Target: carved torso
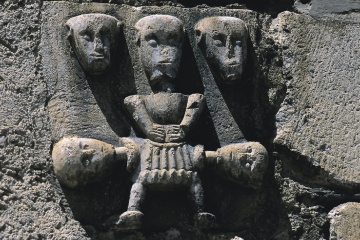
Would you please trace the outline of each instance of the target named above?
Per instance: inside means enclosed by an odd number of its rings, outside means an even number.
[[[187,104],[188,96],[180,93],[166,93],[163,92],[145,96],[144,96],[143,100],[146,108],[149,115],[155,123],[164,125],[169,124],[180,124],[184,116]]]

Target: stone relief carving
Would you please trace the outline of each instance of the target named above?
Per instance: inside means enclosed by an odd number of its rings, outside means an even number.
[[[119,225],[127,225],[126,227],[133,228],[140,224],[142,214],[141,209],[141,202],[145,199],[146,188],[172,188],[177,185],[188,186],[198,214],[196,218],[200,221],[214,221],[215,217],[209,213],[203,212],[203,192],[201,182],[196,171],[202,163],[204,156],[204,151],[202,146],[193,147],[185,143],[187,134],[197,121],[204,105],[204,100],[202,94],[194,94],[187,96],[180,93],[173,93],[174,89],[173,82],[177,72],[181,57],[183,34],[183,24],[179,19],[166,15],[155,15],[141,18],[135,26],[138,32],[138,44],[142,62],[150,84],[155,94],[142,96],[138,95],[129,96],[125,100],[125,106],[147,139],[142,145],[140,168],[134,175],[134,184],[131,190],[128,211],[120,216]]]
[[[248,34],[246,24],[240,19],[233,17],[226,17],[222,16],[220,17],[211,17],[200,20],[195,26],[195,32],[198,44],[205,56],[210,66],[216,77],[220,79],[222,83],[230,84],[236,81],[241,81],[241,79],[246,61],[247,55],[247,48]]]
[[[69,30],[69,38],[75,52],[78,60],[85,71],[91,74],[99,75],[107,71],[112,62],[111,54],[117,45],[119,28],[121,27],[121,22],[109,15],[94,13],[96,14],[84,14],[69,19],[66,24]]]
[[[52,155],[55,173],[61,184],[73,188],[101,180],[110,172],[117,161],[126,162],[127,170],[132,173],[132,186],[127,210],[112,224],[115,229],[141,229],[143,220],[142,205],[146,197],[147,190],[162,190],[175,189],[179,186],[188,188],[190,197],[196,208],[195,225],[200,228],[213,228],[216,221],[215,215],[204,211],[203,200],[204,196],[202,183],[198,173],[207,165],[211,167],[222,176],[235,182],[254,188],[260,188],[267,165],[267,150],[258,142],[235,143],[224,146],[214,151],[206,151],[202,145],[192,145],[188,143],[188,134],[199,122],[200,116],[205,106],[205,98],[200,92],[187,95],[175,92],[175,82],[182,53],[182,46],[185,35],[182,20],[169,15],[152,15],[141,19],[134,25],[137,32],[136,40],[139,50],[141,61],[153,93],[148,95],[132,95],[125,98],[124,105],[139,133],[137,137],[131,138],[120,136],[119,147],[95,139],[66,136],[54,145]],[[242,20],[228,17],[215,17],[202,20],[196,25],[195,29],[199,44],[204,44],[206,56],[214,69],[222,78],[224,82],[239,81],[246,57],[246,44],[247,38],[246,27]],[[111,63],[111,50],[115,47],[119,21],[112,17],[102,14],[84,14],[67,20],[67,25],[70,30],[70,38],[77,58],[86,72],[96,75],[106,72]]]
[[[144,200],[147,187],[168,188],[177,185],[184,185],[189,187],[197,209],[195,221],[200,227],[209,227],[215,220],[215,216],[209,213],[203,212],[203,193],[201,181],[196,171],[201,168],[207,160],[215,162],[216,167],[227,173],[223,175],[243,181],[243,177],[251,178],[262,176],[254,172],[263,171],[266,164],[266,150],[258,143],[236,144],[230,145],[217,150],[217,152],[207,151],[206,154],[201,145],[193,147],[185,143],[187,134],[197,122],[204,105],[204,96],[200,94],[192,94],[188,96],[178,93],[173,93],[174,89],[173,81],[176,75],[180,60],[183,35],[183,23],[175,17],[164,15],[154,15],[140,19],[135,26],[138,32],[137,40],[143,65],[150,84],[155,94],[143,96],[137,95],[130,96],[125,99],[125,106],[147,139],[142,147],[140,169],[135,175],[135,182],[131,191],[128,211],[120,216],[119,225],[131,222],[132,226],[126,227],[136,227],[142,215],[140,203]],[[250,181],[250,185],[256,186],[262,181]]]
[[[54,146],[52,153],[52,157],[54,161],[54,170],[57,177],[62,184],[70,188],[83,186],[91,182],[99,182],[110,172],[117,160],[126,158],[125,153],[123,148],[117,148],[107,143],[95,139],[87,138],[82,138],[75,136],[63,136]],[[114,17],[104,14],[95,13],[91,14],[85,14],[70,18],[66,22],[66,26],[68,30],[68,39],[78,61],[85,72],[94,75],[100,75],[106,72],[112,64],[112,55],[118,44],[119,30],[121,26],[121,22]]]
[[[69,137],[65,137],[58,142],[54,147],[52,154],[54,162],[54,170],[57,177],[60,182],[68,187],[72,188],[103,179],[104,175],[114,166],[115,161],[127,159],[126,153],[124,147],[115,147],[99,140],[87,138]]]

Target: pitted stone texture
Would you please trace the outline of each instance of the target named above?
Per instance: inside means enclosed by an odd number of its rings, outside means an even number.
[[[360,203],[350,202],[348,203],[342,204],[336,207],[329,212],[328,217],[330,220],[330,240],[355,240],[359,239],[360,233]]]
[[[10,0],[0,2],[0,113],[0,239],[86,239],[86,234],[78,222],[74,220],[70,209],[53,175],[49,152],[51,144],[46,109],[46,84],[42,77],[42,68],[40,63],[39,46],[40,41],[41,1],[14,1]]]
[[[287,95],[276,117],[277,125],[277,134],[275,143],[281,155],[282,160],[291,164],[296,164],[301,167],[310,164],[313,171],[310,177],[303,177],[310,172],[294,173],[296,179],[327,186],[336,186],[346,188],[360,188],[360,164],[359,160],[360,146],[360,127],[359,123],[360,115],[359,101],[360,97],[360,65],[358,60],[360,57],[358,36],[360,32],[359,17],[354,17],[351,24],[338,21],[318,21],[306,16],[285,12],[274,21],[274,25],[277,30],[277,40],[283,48],[284,73],[287,77]]]
[[[342,14],[359,11],[360,9],[360,2],[355,0],[345,0],[341,1],[333,0],[312,0],[311,3],[311,7],[310,14],[316,16],[332,13]]]

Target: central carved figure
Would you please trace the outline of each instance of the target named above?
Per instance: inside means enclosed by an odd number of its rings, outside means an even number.
[[[215,216],[209,213],[203,212],[203,192],[201,182],[196,171],[203,162],[205,154],[202,146],[198,145],[194,147],[186,144],[185,140],[188,133],[198,119],[205,103],[203,95],[199,94],[184,95],[180,93],[173,93],[174,89],[173,83],[177,73],[181,57],[184,34],[182,22],[177,18],[166,15],[155,15],[141,18],[135,26],[138,33],[137,41],[143,66],[154,94],[148,95],[135,95],[125,98],[124,104],[142,133],[147,138],[140,146],[140,165],[134,173],[134,183],[131,190],[128,211],[122,214],[118,223],[119,227],[126,228],[136,228],[140,226],[143,214],[141,210],[141,202],[144,200],[147,188],[158,189],[170,189],[177,186],[188,186],[197,211],[195,222],[200,226],[206,226],[215,221]]]

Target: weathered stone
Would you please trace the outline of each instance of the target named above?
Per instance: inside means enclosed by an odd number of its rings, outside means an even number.
[[[87,73],[98,75],[102,74],[108,70],[113,61],[111,57],[114,53],[114,51],[118,46],[119,29],[121,24],[116,18],[103,14],[84,14],[71,18],[65,23],[69,30],[69,37],[72,44],[73,52],[74,50],[81,65]]]
[[[248,35],[245,23],[241,19],[230,17],[211,17],[203,19],[196,24],[195,28],[195,32],[198,44],[202,50],[214,74],[220,79],[220,83],[230,84],[236,81],[240,81],[244,70],[247,54],[247,47]]]
[[[154,94],[142,96],[136,95],[126,97],[124,103],[126,108],[147,140],[140,144],[141,159],[139,168],[133,174],[132,178],[134,183],[131,189],[128,210],[120,216],[119,220],[116,224],[117,228],[124,229],[136,229],[141,228],[143,215],[141,211],[147,188],[169,189],[180,186],[186,186],[189,190],[191,199],[194,203],[197,215],[196,220],[198,227],[211,226],[215,221],[215,215],[203,211],[203,190],[201,181],[196,171],[196,163],[203,161],[204,151],[201,146],[192,147],[186,143],[187,135],[197,122],[204,107],[204,99],[202,94],[193,94],[189,96],[174,92],[174,79],[177,74],[181,57],[184,31],[182,22],[177,18],[167,15],[152,15],[141,19],[134,25],[137,30],[137,40],[141,61]]]
[[[16,1],[0,2],[0,239],[7,239],[210,239],[326,239],[343,234],[358,234],[353,230],[344,230],[359,223],[345,216],[358,216],[349,210],[359,202],[358,121],[358,67],[359,4],[355,1],[336,2],[319,0],[246,1],[237,5],[235,0],[158,1],[116,0],[111,4],[47,1]],[[226,22],[243,22],[247,27],[246,65],[236,68],[233,84],[220,84],[227,77],[219,77],[221,61],[211,61],[198,41],[195,24],[208,19],[224,20],[208,26],[214,28]],[[132,183],[126,170],[135,173],[149,164],[154,167],[143,171],[141,177],[148,187],[156,182],[159,191],[149,188],[143,208],[144,214],[134,211],[127,212],[129,222],[118,218],[126,210]],[[150,24],[138,21],[165,16],[173,25],[157,20],[166,29],[176,26],[177,31],[166,31],[155,40],[159,49],[152,48],[154,41],[140,41]],[[122,104],[128,96],[128,101],[146,105],[145,112],[151,120],[141,128],[139,120],[129,116]],[[168,59],[176,59],[170,64],[159,64],[162,60],[156,56],[167,38],[171,32],[178,45],[169,52]],[[193,181],[200,187],[192,191],[204,196],[202,206],[215,215],[196,211],[193,196],[188,201],[186,196]],[[76,33],[83,22],[86,29],[95,33],[94,41],[83,42]],[[87,141],[93,149],[84,153],[94,161],[89,165],[76,144]],[[98,60],[94,65],[85,53],[93,53],[85,45],[95,47]],[[124,230],[141,228],[145,231],[113,231],[114,221]],[[152,158],[157,148],[161,153],[168,153],[167,157]],[[299,14],[284,12],[275,17],[283,9],[291,10],[292,4]],[[142,197],[142,185],[134,184],[135,192]],[[106,32],[113,37],[110,42],[100,29],[109,27]],[[267,166],[267,152],[259,142],[268,147],[270,160]],[[66,163],[52,170],[51,151],[55,165]],[[164,7],[132,7],[128,6],[160,5]],[[328,216],[328,211],[342,203],[349,203],[335,208]],[[277,137],[274,131],[276,111]],[[79,164],[69,169],[69,162]],[[187,124],[181,124],[188,113]],[[275,149],[270,147],[275,136]],[[60,145],[71,139],[74,143]],[[216,226],[216,231],[205,231]],[[120,20],[124,28],[117,27]],[[60,179],[66,175],[70,181]],[[149,85],[149,78],[155,81]],[[65,146],[67,150],[59,152]]]
[[[0,239],[86,239],[86,233],[78,221],[74,220],[71,211],[57,182],[53,177],[52,164],[49,160],[49,151],[51,144],[50,126],[47,120],[46,101],[47,95],[46,84],[42,76],[41,56],[39,54],[41,14],[41,1],[1,1],[0,6],[0,138],[2,142],[0,149]]]
[[[232,181],[240,183],[248,187],[260,188],[263,184],[263,179],[268,167],[268,155],[266,150],[261,144],[254,142],[243,143],[231,144],[218,149],[214,152],[206,151],[206,161],[213,165],[213,166],[219,174],[227,178]]]
[[[317,184],[328,187],[333,186],[341,187],[345,189],[358,189],[360,185],[359,142],[359,124],[360,110],[357,104],[360,96],[359,71],[360,66],[357,60],[360,56],[358,51],[359,45],[356,37],[360,32],[359,24],[349,24],[342,22],[317,21],[308,16],[286,12],[282,14],[273,22],[277,32],[277,40],[283,47],[284,72],[287,76],[287,95],[277,115],[277,135],[275,139],[275,143],[283,161],[286,175],[292,174],[297,180],[313,184]],[[311,176],[307,176],[311,172],[304,170],[308,164],[312,166]],[[354,17],[352,21],[360,21],[358,17]],[[304,166],[295,170],[292,166]]]
[[[55,144],[52,154],[52,158],[54,162],[54,172],[59,181],[64,185],[71,188],[86,184],[90,182],[95,182],[103,180],[104,177],[109,174],[114,167],[117,160],[127,160],[126,152],[126,148],[122,147],[115,148],[111,145],[94,139],[79,138],[73,137],[65,137]],[[129,163],[133,159],[129,158]]]
[[[332,13],[341,14],[359,11],[360,9],[360,4],[358,1],[354,0],[345,0],[340,2],[335,0],[312,0],[311,3],[311,7],[310,14],[316,16],[322,15],[328,13]]]
[[[173,91],[173,87],[171,81],[176,77],[179,66],[182,53],[182,46],[184,35],[183,28],[183,24],[181,20],[169,15],[152,15],[141,19],[135,24],[135,28],[138,32],[136,41],[139,47],[140,58],[151,87],[154,92],[163,91]]]
[[[172,83],[189,95],[181,94],[173,94],[171,98],[171,93],[151,94],[151,89],[147,77],[151,76],[152,67],[144,68],[144,59],[152,55],[138,50],[141,45],[141,24],[136,25],[137,21],[147,15],[162,16],[158,11],[162,14],[169,14],[183,20],[203,18],[203,13],[197,9],[167,8],[131,8],[122,6],[102,4],[75,4],[57,3],[44,3],[44,16],[43,32],[48,34],[44,34],[42,44],[43,61],[44,65],[53,67],[58,71],[52,71],[51,67],[44,69],[51,97],[49,103],[49,113],[52,124],[53,142],[59,142],[63,136],[76,136],[80,139],[90,138],[97,139],[115,146],[125,146],[117,141],[117,137],[122,137],[119,141],[124,141],[129,134],[126,130],[128,123],[121,120],[124,115],[119,109],[123,97],[134,94],[136,90],[139,95],[135,102],[147,102],[146,110],[152,118],[156,118],[157,125],[165,125],[156,130],[161,135],[166,132],[163,138],[153,138],[161,144],[173,141],[175,145],[182,141],[190,139],[194,145],[208,141],[212,142],[209,148],[215,151],[219,147],[217,138],[221,140],[221,145],[239,141],[234,135],[243,136],[240,130],[234,122],[234,132],[229,130],[221,119],[221,114],[228,116],[226,124],[232,120],[232,114],[227,114],[222,110],[211,109],[214,115],[218,114],[216,127],[219,134],[207,137],[208,128],[204,131],[205,135],[200,134],[200,141],[193,139],[196,134],[192,125],[197,122],[191,118],[198,119],[197,113],[205,101],[201,94],[192,94],[196,92],[201,92],[201,88],[193,90],[201,81],[201,77],[197,72],[196,62],[192,58],[191,47],[197,48],[194,36],[194,26],[197,21],[186,21],[183,26],[189,34],[191,45],[182,33],[179,38],[185,40],[185,53],[178,72],[175,61],[175,71],[168,71],[172,74],[159,74],[161,82],[167,82],[167,87],[154,90],[156,91],[166,91],[175,89],[168,83]],[[67,38],[68,31],[65,27],[66,22],[77,16],[86,16],[90,12],[110,15],[121,21],[124,25],[125,42],[121,42],[122,35],[120,31],[120,45],[116,51],[114,63],[120,61],[117,66],[113,64],[103,73],[97,75],[90,72],[78,60],[75,50],[71,51],[71,45]],[[119,184],[117,190],[110,190],[114,185],[109,182],[99,183],[107,193],[102,198],[100,193],[94,197],[90,196],[99,186],[93,184],[85,178],[84,187],[71,190],[63,189],[77,218],[84,224],[89,219],[93,219],[89,224],[96,228],[86,227],[88,233],[100,230],[104,217],[116,213],[121,213],[120,209],[124,209],[124,203],[122,199],[126,198],[125,192],[130,191],[129,187]],[[227,201],[218,201],[222,204],[214,208],[230,209],[227,211],[219,211],[222,228],[237,229],[242,225],[247,224],[247,219],[251,218],[257,214],[253,210],[259,207],[265,193],[249,193],[237,187],[235,191],[228,186],[230,196]],[[144,215],[144,228],[157,229],[167,226],[171,227],[188,222],[187,217],[195,214],[190,208],[184,209],[187,205],[181,204],[178,210],[172,201],[166,202],[167,196],[159,193],[157,198],[160,206],[170,210],[168,212],[179,211],[182,220],[174,224],[174,217],[170,218],[166,216],[167,211],[161,210],[157,211],[158,206],[154,207],[145,200],[145,208],[148,212]],[[187,177],[177,177],[184,175],[181,167],[177,170],[154,169],[154,176],[145,178],[151,182],[157,182],[161,178],[166,177],[169,181],[164,181],[161,189],[172,189],[172,183],[187,181]],[[249,35],[255,40],[255,33],[259,27],[260,22],[256,23],[256,15],[249,11],[228,10],[224,9],[218,12],[210,9],[208,14],[227,16],[238,16],[245,20],[249,27]],[[209,168],[201,158],[205,151],[198,147],[193,151],[194,169]],[[211,89],[217,89],[216,85],[204,83],[205,86],[210,86],[205,100],[213,106],[219,105],[223,106],[227,104],[224,100],[214,98]],[[253,182],[249,184],[246,176],[238,173],[242,171],[234,171],[235,175],[227,178],[236,178],[236,182],[241,182],[246,186],[252,186]],[[240,159],[224,156],[224,159],[234,166],[241,165]],[[134,171],[140,162],[128,160],[127,167],[130,172]],[[241,209],[240,202],[247,202],[248,208],[238,211],[230,211],[235,204],[237,209]],[[140,128],[136,134],[150,136],[148,130]],[[260,179],[266,173],[260,170],[259,174],[254,174],[254,179]],[[185,115],[190,115],[184,121],[183,127],[176,127]],[[166,108],[173,110],[165,114],[155,113]],[[167,118],[177,124],[160,124]],[[171,109],[178,104],[185,112]],[[223,183],[216,178],[212,177],[219,186],[228,182]],[[171,79],[176,71],[179,75],[178,79]],[[136,224],[129,220],[130,224],[136,228],[142,224]],[[213,224],[195,224],[202,228]],[[96,215],[96,209],[107,209]],[[176,157],[175,161],[168,162],[177,166],[178,162]],[[143,150],[139,149],[132,151],[135,155]],[[128,228],[120,223],[125,221],[118,222],[120,228]],[[177,97],[182,95],[183,101],[178,102]],[[144,114],[140,114],[138,119],[145,119]],[[149,198],[156,196],[149,191]],[[200,69],[206,63],[199,62]],[[167,105],[165,99],[169,100],[171,107]],[[127,45],[130,54],[124,51]],[[252,98],[256,99],[252,94],[255,88],[250,91]],[[90,211],[86,211],[86,206],[91,206]],[[132,75],[131,67],[135,68],[133,77]],[[253,185],[261,186],[261,181]],[[125,174],[117,172],[118,177]],[[151,60],[160,60],[151,56]],[[118,181],[111,177],[111,182]],[[142,192],[136,190],[140,197]],[[128,98],[132,104],[134,99]],[[148,53],[153,53],[150,47]],[[181,193],[174,196],[181,197]],[[89,200],[93,198],[94,204]],[[253,76],[258,81],[259,77]],[[199,182],[195,179],[190,181]],[[210,75],[211,71],[206,70]],[[208,175],[213,176],[213,172]],[[198,192],[202,194],[198,187]],[[99,203],[104,200],[104,204]],[[58,12],[63,14],[54,14]]]
[[[333,209],[329,212],[328,217],[330,220],[330,240],[338,240],[342,239],[351,240],[355,240],[359,238],[360,234],[360,203],[348,202],[350,203],[345,203],[338,206]]]

